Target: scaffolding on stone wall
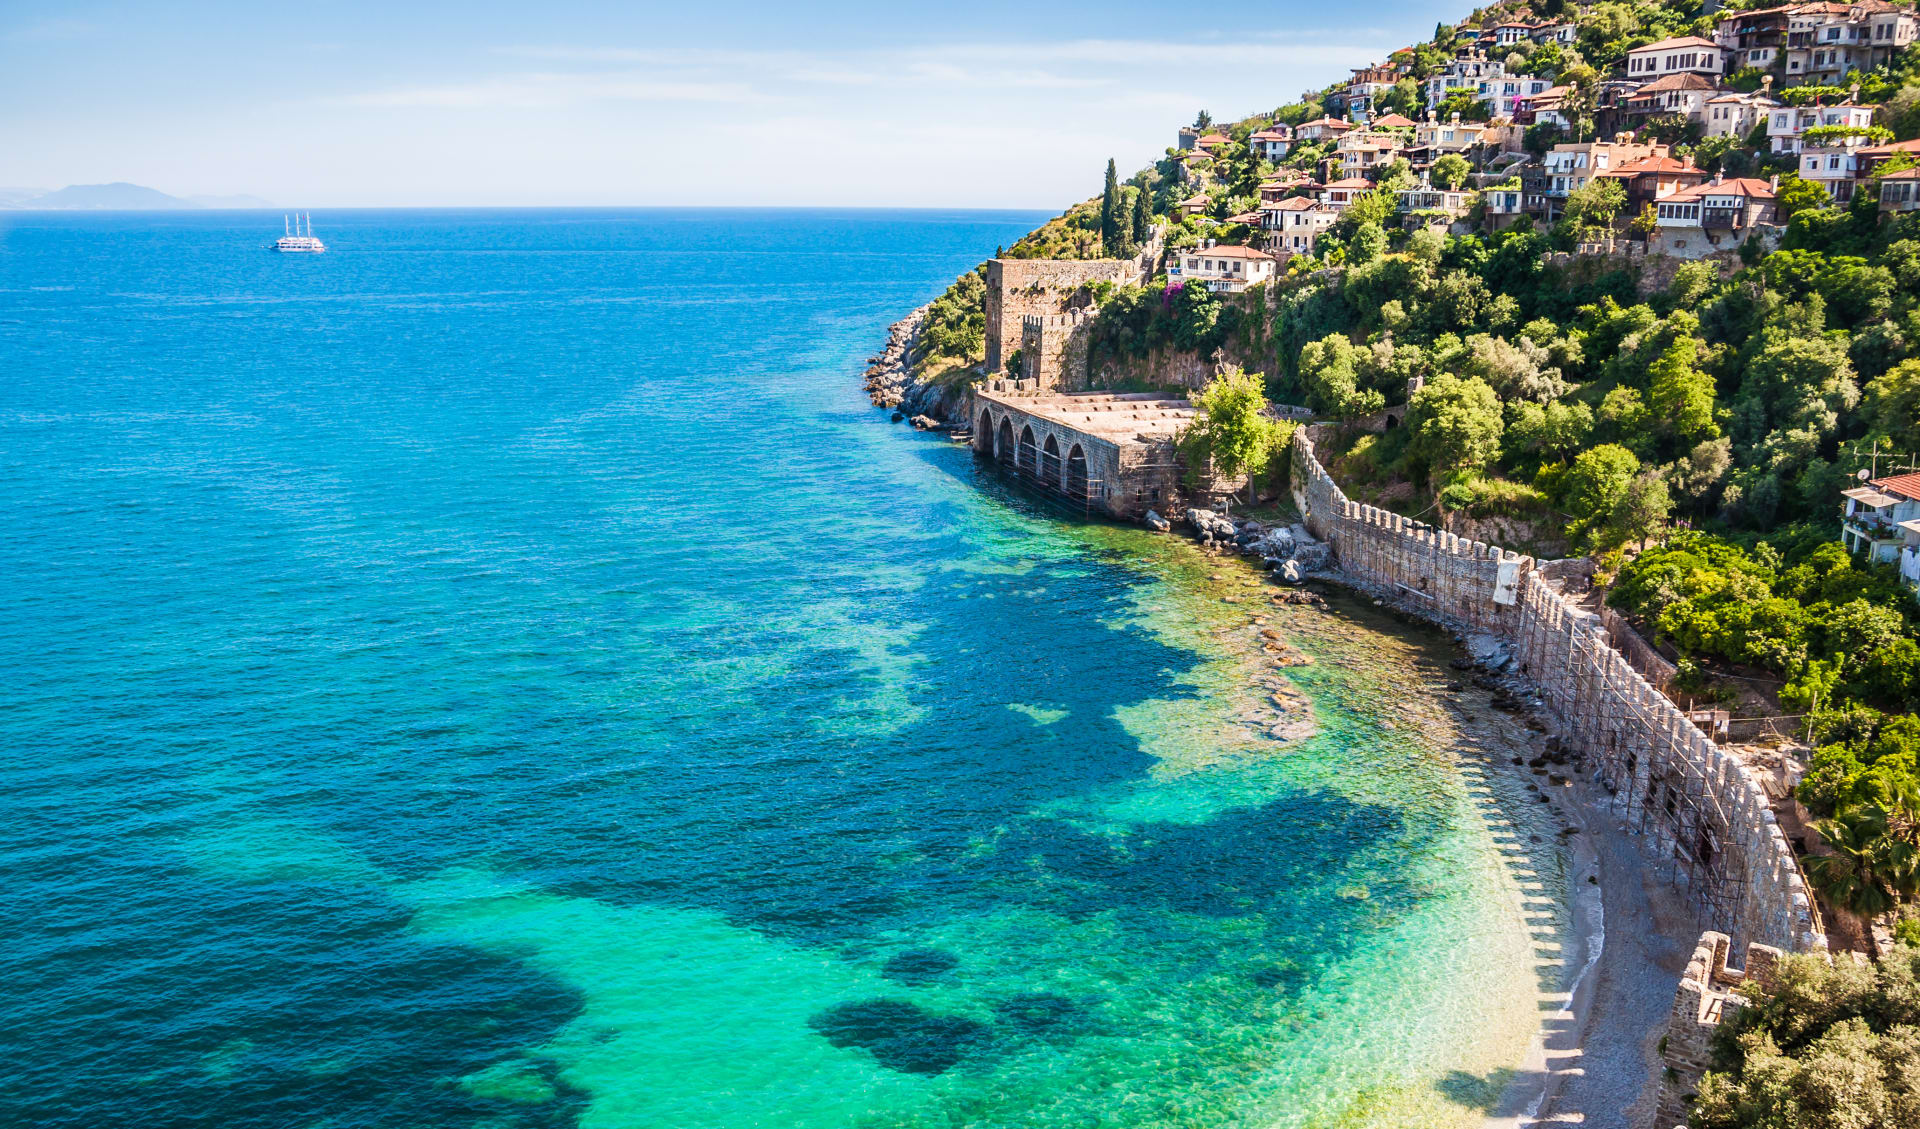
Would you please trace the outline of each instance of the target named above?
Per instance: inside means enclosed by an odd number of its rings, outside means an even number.
[[[1668,886],[1684,891],[1718,920],[1728,920],[1747,876],[1743,852],[1727,849],[1733,822],[1706,773],[1683,745],[1681,727],[1644,705],[1626,672],[1631,669],[1607,640],[1603,626],[1563,611],[1567,622],[1566,657],[1561,671],[1526,670],[1570,735],[1582,735],[1600,761],[1599,773],[1610,794],[1609,809],[1637,834],[1654,833],[1667,868]],[[1526,644],[1530,660],[1552,653],[1545,645],[1547,610],[1531,588]],[[1630,735],[1638,735],[1642,750],[1651,742],[1667,755],[1646,757],[1627,747]],[[1585,694],[1576,685],[1581,677],[1591,681]],[[1618,709],[1603,709],[1601,702],[1620,702]]]

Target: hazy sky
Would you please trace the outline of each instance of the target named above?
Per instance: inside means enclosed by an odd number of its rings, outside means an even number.
[[[1370,3],[1050,4],[978,0],[935,7],[855,2],[508,3],[194,4],[0,3],[0,187],[47,187],[126,180],[179,195],[252,193],[284,206],[701,204],[908,205],[1054,208],[1093,192],[1109,155],[1127,172],[1156,158],[1199,107],[1224,118],[1276,107],[1466,12],[1466,1],[1394,0]]]

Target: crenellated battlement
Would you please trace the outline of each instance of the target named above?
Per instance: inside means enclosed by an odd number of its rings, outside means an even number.
[[[1437,623],[1495,633],[1507,640],[1520,672],[1539,690],[1545,712],[1564,742],[1597,760],[1596,778],[1612,792],[1629,825],[1652,836],[1657,853],[1686,877],[1691,893],[1740,939],[1797,951],[1824,948],[1824,938],[1803,878],[1758,778],[1746,764],[1704,734],[1613,645],[1603,618],[1566,597],[1532,557],[1455,535],[1349,499],[1318,462],[1309,428],[1300,428],[1293,438],[1294,497],[1311,531],[1330,544],[1344,573],[1400,598]]]

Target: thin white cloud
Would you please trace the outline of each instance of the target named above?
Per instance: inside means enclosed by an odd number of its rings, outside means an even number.
[[[466,83],[395,88],[323,98],[322,105],[359,108],[432,108],[456,110],[555,109],[595,102],[686,102],[728,104],[748,104],[770,100],[740,82],[663,81],[652,76],[612,74],[535,73],[506,76]]]

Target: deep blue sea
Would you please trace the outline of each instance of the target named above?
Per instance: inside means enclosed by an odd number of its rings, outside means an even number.
[[[0,216],[0,1124],[43,1127],[850,1127],[1447,1124],[1477,1116],[1536,1027],[1543,972],[1519,896],[1557,898],[1557,855],[1512,862],[1528,811],[1461,766],[1459,718],[1437,702],[1445,651],[1353,612],[1253,620],[1209,583],[1262,594],[1223,564],[1149,534],[1070,520],[1003,484],[952,441],[891,425],[860,393],[861,369],[890,323],[1043,217],[1010,213],[599,211],[317,212],[325,256],[274,255],[277,213]],[[1258,709],[1280,682],[1252,628],[1267,625],[1318,660],[1284,677],[1312,705],[1311,736],[1272,736]]]

